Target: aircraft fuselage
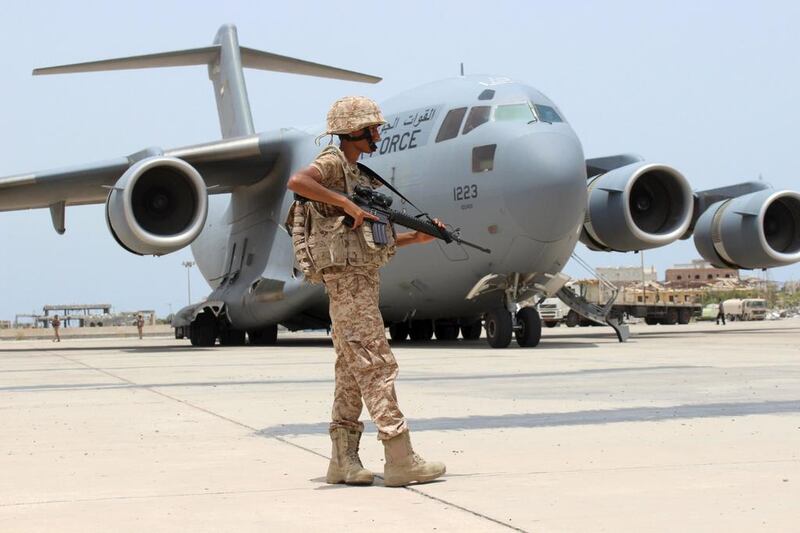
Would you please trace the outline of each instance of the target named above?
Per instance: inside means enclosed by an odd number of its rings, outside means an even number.
[[[472,76],[433,83],[400,95],[381,105],[388,123],[382,127],[377,151],[362,158],[362,162],[383,176],[424,211],[461,230],[463,238],[492,249],[491,254],[440,241],[401,248],[391,262],[382,269],[381,306],[385,320],[478,316],[491,306],[500,305],[501,293],[466,301],[465,296],[480,278],[489,273],[557,273],[564,267],[577,242],[586,206],[586,171],[580,141],[555,105],[535,89],[501,78]],[[280,226],[294,197],[286,190],[272,190],[258,184],[235,191],[228,206],[223,198],[214,198],[207,228],[193,246],[200,268],[214,290],[209,300],[224,301],[233,327],[244,329],[277,322],[293,327],[308,327],[326,319],[327,299],[320,287],[307,284],[293,274],[293,256],[288,235]],[[287,148],[272,171],[290,174],[309,164],[320,150],[313,140],[320,128],[307,130],[284,130],[261,135],[266,139],[281,135]],[[280,214],[265,210],[266,199],[284,195]],[[393,208],[415,211],[395,197]]]

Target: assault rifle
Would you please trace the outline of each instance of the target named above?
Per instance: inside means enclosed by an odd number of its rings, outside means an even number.
[[[389,223],[393,223],[434,237],[443,240],[447,243],[455,242],[459,244],[469,246],[485,253],[492,253],[489,249],[477,245],[461,239],[457,231],[451,231],[438,227],[429,216],[423,213],[418,217],[412,216],[402,212],[391,209],[392,198],[367,187],[359,185],[354,188],[354,193],[350,198],[354,203],[369,213],[378,217],[378,221],[364,221],[372,224],[373,241],[379,245],[388,243],[386,231]],[[347,226],[352,227],[354,222],[352,217],[346,214],[344,222]],[[362,169],[367,168],[359,164]],[[424,216],[427,220],[420,218]]]

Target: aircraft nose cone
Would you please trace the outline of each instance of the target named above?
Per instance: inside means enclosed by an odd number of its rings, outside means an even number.
[[[576,137],[556,132],[534,132],[510,143],[505,162],[509,167],[509,175],[513,183],[503,189],[504,203],[521,233],[538,241],[549,242],[560,240],[576,229],[583,218],[587,200],[585,160],[580,144]]]

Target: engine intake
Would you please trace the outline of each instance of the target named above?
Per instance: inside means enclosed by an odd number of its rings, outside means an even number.
[[[640,162],[636,162],[610,171],[590,180],[588,187],[588,204],[580,240],[592,250],[601,251],[638,251],[667,245],[681,237],[688,229],[692,219],[693,197],[689,183],[680,172],[666,165]]]
[[[699,218],[695,226],[694,237],[695,246],[704,259],[717,266],[740,269],[769,268],[788,265],[800,261],[800,192],[764,190],[712,204]]]
[[[162,156],[154,156],[139,161],[130,167],[117,182],[109,195],[106,205],[106,218],[110,231],[120,245],[127,250],[138,255],[165,255],[191,244],[203,229],[207,214],[208,202],[205,184],[201,176],[191,165],[180,159]]]

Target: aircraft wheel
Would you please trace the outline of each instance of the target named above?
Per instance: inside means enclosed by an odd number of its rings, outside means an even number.
[[[511,341],[513,330],[511,315],[509,311],[504,308],[497,308],[487,312],[485,320],[485,328],[489,345],[494,348],[504,348],[508,347]]]
[[[532,307],[524,307],[518,311],[517,318],[520,328],[515,334],[518,344],[523,347],[535,347],[540,343],[542,327],[540,316],[537,310]]]
[[[580,321],[580,316],[574,310],[570,310],[567,315],[565,322],[567,326],[571,328],[577,326]]]
[[[226,329],[220,332],[220,344],[226,346],[241,346],[245,345],[245,331],[242,330]]]
[[[190,338],[192,346],[209,347],[216,345],[217,331],[215,320],[203,319],[200,318],[191,324],[191,331]]]
[[[443,322],[445,323],[441,323],[437,322],[434,327],[436,339],[440,341],[452,341],[458,339],[459,329],[458,324]]]
[[[408,338],[410,327],[408,322],[397,322],[399,323],[394,323],[389,326],[389,331],[391,339],[394,343],[398,343],[403,342]]]
[[[248,330],[247,334],[251,345],[257,345],[261,346],[274,345],[277,341],[277,324],[275,325],[270,325],[257,330]]]
[[[684,325],[689,323],[691,319],[691,311],[688,309],[681,309],[679,313],[678,322],[680,324]]]
[[[414,320],[411,322],[410,335],[412,341],[427,341],[431,340],[433,333],[433,320]]]
[[[480,338],[482,327],[481,321],[480,320],[473,323],[464,325],[461,326],[461,334],[464,340],[476,340]]]

